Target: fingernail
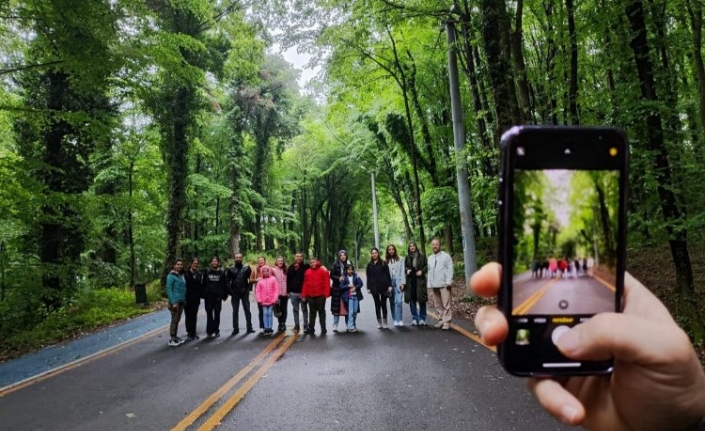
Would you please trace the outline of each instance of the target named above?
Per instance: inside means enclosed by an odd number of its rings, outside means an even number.
[[[578,412],[577,409],[570,405],[562,406],[561,413],[561,420],[567,424],[571,425],[575,424],[576,417]]]
[[[564,334],[559,338],[557,342],[557,346],[561,351],[565,353],[570,352],[574,352],[579,349],[580,345],[579,335],[577,329],[572,329]]]

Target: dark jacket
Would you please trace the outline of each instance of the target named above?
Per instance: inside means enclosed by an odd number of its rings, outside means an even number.
[[[228,288],[227,286],[225,273],[222,269],[214,270],[210,268],[204,273],[203,290],[206,295],[218,295],[225,299],[228,294]]]
[[[363,282],[361,278],[355,273],[352,276],[344,275],[344,279],[340,286],[343,293],[343,299],[347,300],[350,296],[349,288],[350,282],[350,278],[352,278],[352,283],[355,287],[356,291],[355,295],[359,301],[360,300],[364,299],[362,291],[363,286]]]
[[[426,277],[428,269],[426,256],[417,250],[416,266],[413,263],[413,255],[409,252],[405,259],[405,267],[407,271],[406,280],[407,278],[407,284],[404,293],[404,302],[409,303],[412,299],[412,292],[415,293],[415,298],[416,302],[427,302],[428,298],[428,291]],[[422,271],[422,276],[416,276],[416,272],[420,270]]]
[[[193,274],[189,268],[184,273],[186,284],[186,304],[199,304],[203,294],[202,289],[203,274],[198,271]]]
[[[226,280],[229,294],[235,297],[241,298],[249,294],[250,290],[250,285],[249,280],[251,273],[251,266],[240,263],[239,265],[235,265],[227,269],[225,273],[226,275]]]
[[[334,315],[340,315],[340,307],[341,291],[339,277],[345,275],[345,266],[351,264],[349,259],[344,263],[338,258],[333,264],[330,273],[330,277],[332,281],[331,294],[331,313]]]
[[[287,269],[287,294],[294,293],[301,294],[303,286],[305,271],[311,267],[308,263],[304,263],[296,269],[295,264],[291,264]]]
[[[375,265],[371,260],[368,264],[366,270],[368,291],[369,289],[372,294],[378,294],[387,295],[388,290],[392,285],[391,276],[387,264],[383,262],[380,258]]]

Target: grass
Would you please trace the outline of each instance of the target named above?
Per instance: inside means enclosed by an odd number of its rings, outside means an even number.
[[[0,339],[0,361],[5,361],[29,352],[92,332],[106,326],[142,315],[164,307],[165,303],[161,295],[162,288],[157,281],[147,286],[148,305],[136,305],[134,291],[119,289],[102,289],[90,290],[81,294],[70,303],[57,312],[50,314],[38,324],[33,327],[20,330],[9,331],[4,338]]]

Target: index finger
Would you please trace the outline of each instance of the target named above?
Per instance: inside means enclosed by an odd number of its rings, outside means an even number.
[[[495,262],[492,262],[485,265],[476,272],[471,278],[470,285],[471,283],[471,289],[478,295],[484,297],[491,297],[496,295],[499,292],[502,269],[501,265]]]

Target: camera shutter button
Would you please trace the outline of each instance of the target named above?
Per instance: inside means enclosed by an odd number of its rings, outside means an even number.
[[[558,341],[562,335],[570,330],[571,328],[567,326],[563,325],[556,327],[553,331],[551,335],[552,342],[553,342],[556,346]]]

